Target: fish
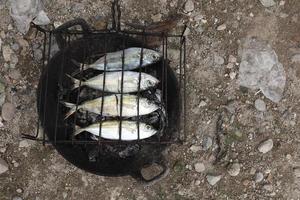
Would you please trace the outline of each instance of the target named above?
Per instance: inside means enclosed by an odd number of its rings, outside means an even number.
[[[105,116],[112,116],[112,117],[121,115],[120,111],[121,105],[121,94],[115,94],[113,95],[106,96],[83,102],[83,103],[77,106],[77,109],[85,110],[97,114],[101,114],[101,110],[102,102],[103,100],[103,106],[102,115]],[[124,94],[122,104],[122,117],[129,117],[140,116],[149,114],[159,109],[159,106],[151,101],[145,98],[139,97],[135,95]],[[65,102],[60,102],[67,107],[71,109],[66,113],[65,118],[66,119],[73,114],[76,110],[76,104]],[[137,108],[139,104],[139,114]]]
[[[141,68],[151,64],[155,63],[161,59],[162,55],[158,52],[154,50],[150,49],[143,48],[143,56],[142,63],[141,60],[141,54],[142,48],[138,47],[132,47],[124,50],[124,70],[133,70],[139,68],[140,64],[141,64]],[[78,62],[73,59],[72,61],[75,65],[80,66],[84,65],[83,66],[83,70],[89,69],[90,68],[103,71],[103,70],[110,71],[118,71],[122,70],[123,50],[118,51],[109,53],[106,54],[106,59],[104,55],[92,64],[83,64]],[[106,60],[106,67],[105,64],[105,58]]]
[[[120,121],[114,120],[110,120],[112,121],[103,121],[101,127],[101,138],[112,140],[118,140],[120,139],[124,141],[128,141],[137,140],[138,138],[138,128],[137,121],[132,121],[126,120],[122,121],[121,130],[121,139],[119,136]],[[139,125],[139,139],[145,139],[150,137],[156,134],[157,130],[152,127],[152,126],[145,123],[140,122]],[[74,133],[74,137],[75,136],[85,131],[89,132],[95,136],[99,136],[100,126],[101,121],[97,123],[95,123],[83,128],[76,128]]]
[[[104,91],[107,92],[119,93],[121,92],[122,84],[122,72],[106,72],[105,75],[105,84]],[[123,81],[123,93],[138,92],[139,78],[139,72],[125,71],[124,70]],[[80,85],[89,87],[95,89],[99,90],[103,90],[103,82],[104,74],[101,74],[96,76],[85,81],[81,81],[81,85],[80,83],[80,80],[76,79],[69,75],[66,75],[72,80],[74,84],[71,89],[75,89],[79,87]],[[140,88],[140,92],[154,87],[159,83],[158,79],[148,74],[141,72]]]

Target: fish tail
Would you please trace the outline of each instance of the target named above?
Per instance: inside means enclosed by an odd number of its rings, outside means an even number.
[[[78,88],[80,84],[80,80],[76,79],[73,77],[67,74],[65,75],[70,78],[72,80],[73,84],[72,89],[71,87],[72,90]]]
[[[80,127],[81,126],[75,125],[75,129],[74,136],[78,135],[79,134],[84,131],[85,131],[85,129]]]
[[[64,106],[70,108],[70,109],[66,114],[64,118],[65,121],[69,116],[71,116],[76,110],[76,105],[72,103],[65,102],[61,102]]]
[[[75,60],[76,59],[71,59],[72,62],[75,66],[79,67],[80,71],[82,68],[82,70],[86,70],[88,67],[88,65],[83,63],[81,63]]]

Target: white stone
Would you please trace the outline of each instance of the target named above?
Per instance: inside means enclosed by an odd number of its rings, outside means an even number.
[[[273,147],[273,140],[271,139],[267,139],[269,140],[266,140],[261,143],[260,144],[258,147],[259,152],[264,153],[266,153],[270,151]]]
[[[154,21],[152,22],[157,22],[161,21],[162,15],[163,14],[158,13],[158,14],[151,16],[151,19]]]
[[[234,163],[229,167],[228,172],[230,176],[237,176],[240,172],[240,164],[238,163]]]
[[[200,163],[196,163],[194,166],[196,172],[200,173],[205,171],[205,165],[204,164],[199,162]]]
[[[194,10],[194,2],[192,0],[188,0],[185,4],[184,8],[185,12],[188,12],[186,13],[191,12]]]
[[[207,175],[206,178],[209,184],[213,186],[220,181],[222,176],[221,175],[215,176],[211,175]]]
[[[2,174],[6,172],[6,170],[7,172],[9,168],[8,167],[8,163],[7,165],[6,161],[1,158],[0,159],[0,174]]]
[[[203,107],[207,105],[207,103],[206,102],[202,100],[199,105],[199,107]]]
[[[262,112],[266,111],[266,105],[264,101],[260,99],[256,99],[258,100],[255,100],[255,107],[258,111],[262,111]]]
[[[222,24],[218,26],[217,29],[218,31],[222,31],[226,29],[227,28],[226,24]]]
[[[236,63],[237,62],[237,58],[235,56],[231,55],[229,55],[228,62],[231,63]]]
[[[50,23],[50,20],[45,12],[46,11],[41,10],[41,12],[40,10],[36,17],[33,21],[34,24],[39,25],[46,25]]]
[[[265,7],[271,7],[277,4],[276,3],[274,0],[260,0],[261,4]]]
[[[264,175],[260,172],[257,172],[255,175],[255,182],[259,183],[260,182],[264,179]]]
[[[237,74],[235,73],[237,72],[231,72],[230,71],[229,76],[231,80],[235,79]]]

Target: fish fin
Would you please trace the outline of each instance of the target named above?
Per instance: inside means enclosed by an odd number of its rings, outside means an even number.
[[[73,77],[67,74],[65,75],[70,78],[73,83],[73,85],[71,89],[73,90],[74,89],[78,88],[80,84],[80,80],[76,79]]]
[[[66,107],[70,108],[70,109],[66,114],[64,118],[65,121],[69,116],[71,116],[76,110],[76,105],[72,103],[64,102],[61,101],[60,103],[61,103]]]
[[[81,126],[75,125],[75,129],[74,136],[78,135],[79,134],[84,131],[85,131],[85,129],[80,127]]]

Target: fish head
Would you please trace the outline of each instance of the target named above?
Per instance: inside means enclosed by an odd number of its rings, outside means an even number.
[[[143,55],[144,57],[143,62],[147,62],[147,64],[151,64],[156,62],[160,60],[161,58],[161,54],[159,52],[149,49],[145,49],[145,51]]]
[[[142,89],[143,87],[143,89],[155,87],[159,82],[160,81],[156,78],[150,75],[146,74],[143,73],[142,76],[141,83],[140,81],[141,87]]]
[[[147,138],[150,137],[155,134],[156,134],[157,130],[156,130],[150,125],[142,123],[141,125],[140,123],[141,128],[141,132],[139,133],[143,134],[139,137],[143,138]]]

